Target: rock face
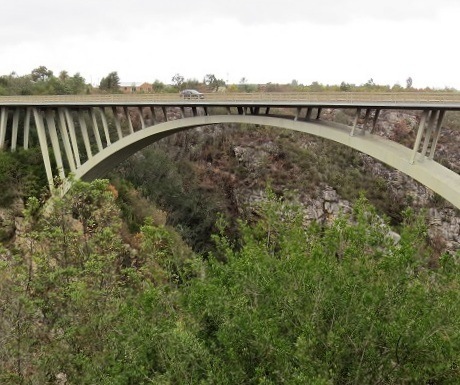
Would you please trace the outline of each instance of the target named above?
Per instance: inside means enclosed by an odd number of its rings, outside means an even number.
[[[437,202],[441,199],[430,190],[399,171],[388,168],[371,157],[364,154],[360,154],[363,166],[366,171],[385,180],[392,195],[396,197],[407,196],[411,202],[411,206],[417,209],[426,209],[429,223],[429,236],[433,239],[441,240],[448,251],[453,252],[460,250],[460,211],[443,202]],[[420,119],[420,111],[404,111],[382,110],[374,133],[410,147],[413,145]],[[460,173],[460,131],[443,125],[435,156],[435,160],[445,165],[455,172]],[[321,117],[327,120],[334,120],[351,125],[354,117],[337,110],[326,110]]]
[[[404,200],[417,210],[425,210],[427,214],[429,227],[428,235],[434,242],[442,243],[442,249],[452,252],[460,251],[460,212],[441,199],[429,189],[397,170],[391,169],[367,155],[359,153],[360,163],[363,171],[372,175],[377,176],[385,180],[389,193],[396,199]],[[340,197],[334,189],[326,184],[318,185],[315,194],[306,194],[296,191],[297,199],[304,207],[306,221],[316,220],[321,223],[336,217],[340,210],[346,212],[350,210],[351,204]],[[408,146],[412,146],[417,130],[420,117],[418,112],[408,111],[382,111],[374,133]],[[234,147],[234,154],[239,163],[246,168],[253,171],[255,179],[259,167],[269,159],[273,159],[273,154],[277,152],[275,143],[269,142],[259,146],[250,143],[242,144]],[[436,154],[436,160],[446,165],[455,172],[460,172],[460,132],[443,126]],[[236,192],[239,197],[239,201],[250,207],[256,205],[262,200],[263,191],[244,188],[238,188]],[[325,110],[322,115],[323,119],[340,120],[344,123],[352,124],[353,117],[336,110]],[[300,146],[314,150],[316,143],[299,143]]]
[[[445,242],[446,249],[453,251],[456,250],[460,250],[460,218],[453,209],[447,208],[437,209],[439,208],[431,208],[429,211],[429,234],[432,239],[440,239]]]
[[[17,229],[21,227],[22,222],[22,218],[24,207],[23,203],[21,199],[16,199],[10,207],[6,208],[0,208],[0,242],[5,242],[11,239],[15,234]]]
[[[165,141],[163,149],[172,153],[174,158],[185,157],[192,161],[203,164],[196,166],[204,171],[200,176],[207,179],[205,184],[211,188],[221,185],[226,185],[225,193],[230,197],[229,202],[235,212],[243,216],[257,213],[257,207],[265,198],[265,183],[270,180],[277,193],[292,195],[292,199],[302,205],[306,222],[317,221],[321,223],[334,219],[341,210],[347,213],[353,205],[338,193],[339,187],[333,175],[317,175],[322,173],[308,167],[308,160],[304,161],[303,156],[325,156],[320,151],[324,143],[306,135],[297,134],[295,144],[303,153],[286,166],[283,151],[288,151],[280,143],[287,134],[283,133],[265,135],[258,127],[246,127],[227,125],[217,125],[197,128]],[[442,244],[442,248],[452,252],[460,249],[459,212],[422,185],[398,171],[389,168],[366,154],[354,154],[354,164],[342,163],[343,174],[349,173],[353,179],[353,172],[368,175],[368,179],[379,179],[383,185],[385,199],[402,202],[401,207],[412,206],[416,211],[424,210],[428,213],[429,235],[435,243]],[[420,111],[405,111],[381,110],[374,133],[410,147],[414,141],[420,119]],[[460,131],[444,124],[435,157],[437,161],[460,173]],[[352,125],[354,118],[354,111],[344,111],[332,109],[323,109],[321,119]],[[180,118],[180,110],[168,109],[168,119]],[[302,180],[310,178],[317,178],[306,187]],[[363,125],[364,113],[358,123]],[[296,165],[296,162],[303,162],[302,168]],[[236,133],[232,138],[231,134],[234,128]],[[214,155],[219,151],[223,153],[219,156]],[[207,151],[203,151],[204,146],[208,146]],[[220,142],[221,148],[216,149]],[[333,153],[326,156],[334,157]]]

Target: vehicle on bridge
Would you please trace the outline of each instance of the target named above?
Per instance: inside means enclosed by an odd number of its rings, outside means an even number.
[[[193,89],[186,89],[181,91],[180,92],[180,96],[184,98],[185,99],[204,99],[204,95],[198,91]]]

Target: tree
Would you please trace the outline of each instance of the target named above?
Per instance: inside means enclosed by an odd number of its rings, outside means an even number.
[[[199,88],[202,84],[198,79],[192,78],[188,78],[182,83],[181,87],[184,89],[195,89]]]
[[[111,92],[118,92],[119,90],[120,79],[117,72],[113,71],[108,74],[107,77],[102,78],[100,82],[99,88],[104,91]]]
[[[216,361],[212,375],[220,383],[274,384],[278,383],[301,384],[455,384],[460,374],[458,359],[460,352],[460,337],[458,331],[460,316],[458,265],[453,257],[446,257],[438,271],[427,269],[423,247],[425,230],[421,219],[408,216],[398,245],[388,238],[384,223],[363,199],[356,203],[353,218],[340,217],[324,229],[315,226],[305,229],[302,224],[303,214],[281,200],[273,197],[259,212],[260,217],[254,225],[241,223],[241,238],[235,246],[224,236],[215,237],[218,245],[218,255],[210,259],[202,279],[195,279],[186,291],[186,303],[198,329],[194,334],[200,336]]]
[[[365,88],[370,89],[374,88],[376,85],[373,79],[374,78],[370,78],[364,85]]]
[[[207,74],[204,79],[204,83],[213,91],[218,91],[219,87],[224,86],[225,86],[225,81],[222,79],[217,79],[215,75],[213,74]]]
[[[256,90],[256,88],[254,85],[248,84],[248,80],[246,77],[242,77],[238,86],[238,90],[244,92],[252,92]]]
[[[155,92],[159,93],[164,91],[165,89],[165,84],[157,79],[153,82],[152,86],[153,92]]]
[[[59,80],[63,81],[64,82],[69,79],[69,73],[65,70],[64,70],[59,73]]]
[[[85,78],[83,78],[79,72],[77,72],[68,80],[73,94],[77,94],[84,93],[86,89],[86,83]]]
[[[31,72],[32,80],[36,82],[39,81],[43,81],[47,80],[53,76],[53,72],[52,71],[47,69],[47,67],[43,66],[39,66],[41,67],[36,68]]]
[[[351,85],[343,81],[342,82],[340,85],[340,91],[350,91],[351,89]]]
[[[184,82],[184,77],[178,73],[176,73],[171,79],[173,83],[179,90],[181,89]]]
[[[325,89],[324,85],[323,85],[317,81],[313,81],[310,85],[309,87],[310,91],[316,92],[319,91],[324,91]]]
[[[406,80],[406,89],[411,89],[412,87],[413,81],[411,77],[408,77]]]

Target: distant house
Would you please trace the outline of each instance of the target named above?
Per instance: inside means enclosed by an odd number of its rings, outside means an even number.
[[[126,94],[141,93],[151,93],[152,91],[152,84],[145,82],[142,83],[138,82],[125,83],[121,82],[119,85],[120,89],[121,92]]]

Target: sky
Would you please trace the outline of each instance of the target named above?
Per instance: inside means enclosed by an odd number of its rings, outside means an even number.
[[[3,0],[0,9],[0,76],[14,72],[23,76],[42,64],[57,74],[64,69],[72,75],[79,71],[88,83],[99,84],[100,79],[113,71],[117,71],[122,82],[152,82],[157,79],[168,84],[177,72],[186,78],[203,79],[206,74],[212,74],[230,83],[239,83],[243,77],[250,83],[289,83],[294,79],[305,85],[315,81],[325,84],[339,84],[343,81],[357,85],[366,83],[371,78],[378,84],[398,84],[405,86],[407,77],[413,78],[413,87],[452,88],[460,89],[460,50],[458,46],[460,7],[460,0],[189,0],[22,0],[9,1]]]

